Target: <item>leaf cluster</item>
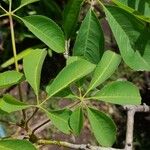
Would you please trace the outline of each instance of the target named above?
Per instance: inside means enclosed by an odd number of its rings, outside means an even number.
[[[118,45],[120,54],[118,54],[112,50],[105,49],[105,40],[103,31],[99,20],[94,10],[93,5],[91,5],[82,22],[77,34],[76,39],[74,36],[79,15],[82,5],[86,2],[83,0],[70,0],[65,6],[63,13],[57,2],[32,0],[21,0],[18,7],[13,10],[11,10],[12,1],[10,0],[9,3],[10,10],[8,11],[1,7],[5,13],[4,16],[12,17],[18,20],[36,37],[44,43],[44,47],[40,48],[29,48],[16,56],[15,59],[11,59],[1,65],[1,68],[5,68],[17,61],[23,59],[23,73],[13,70],[0,73],[0,88],[8,88],[12,86],[19,85],[22,81],[26,81],[32,88],[36,96],[37,103],[34,105],[24,102],[20,102],[19,100],[8,94],[4,94],[0,100],[0,109],[7,113],[24,110],[32,107],[44,111],[47,116],[58,130],[66,134],[73,134],[78,135],[81,133],[83,126],[85,117],[87,117],[90,123],[92,132],[100,145],[107,147],[112,146],[116,140],[117,130],[114,121],[105,113],[95,108],[92,104],[93,100],[122,105],[139,105],[141,102],[141,98],[139,90],[134,84],[128,81],[121,81],[119,80],[108,83],[102,88],[102,84],[113,75],[122,60],[131,68],[136,71],[150,71],[150,30],[146,27],[149,22],[149,11],[145,8],[145,13],[141,14],[141,15],[134,12],[138,11],[136,6],[135,10],[121,1],[112,0],[113,4],[105,4],[98,0],[98,5],[100,5],[106,16],[108,22]],[[47,95],[45,99],[40,99],[41,70],[42,70],[44,61],[49,52],[53,52],[67,55],[66,65],[53,80],[48,83],[44,91]],[[41,3],[48,6],[46,8],[62,17],[62,21],[61,26],[53,20],[47,16],[36,14],[23,17],[16,12],[22,11],[23,7],[35,2],[37,4]],[[36,149],[31,143],[26,140],[0,140],[0,148],[6,149],[19,150],[21,149],[22,145],[29,150]],[[56,110],[47,110],[44,106],[47,101],[50,101],[56,97],[64,98],[73,100],[71,107],[66,107]],[[84,83],[87,78],[91,78],[85,89]],[[73,84],[76,88],[78,92],[74,92],[71,88]],[[70,46],[70,41],[73,42],[73,47]],[[2,13],[0,17],[4,17]]]

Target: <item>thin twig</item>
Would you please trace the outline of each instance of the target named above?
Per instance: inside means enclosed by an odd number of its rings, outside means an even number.
[[[23,97],[22,99],[23,95],[22,97],[21,85],[19,83],[18,88],[19,98],[22,103],[23,101]],[[23,118],[24,122],[26,119],[26,114],[25,110],[22,110]]]
[[[13,21],[11,13],[10,12],[9,17],[10,24],[11,36],[12,46],[14,58],[15,66],[17,72],[19,72],[19,67],[17,57],[17,53],[16,46],[15,37],[14,28]],[[20,99],[20,101],[23,101],[21,87],[22,86],[18,85],[18,91]],[[25,110],[22,110],[23,118],[24,123],[26,119],[26,114]],[[9,3],[10,1],[10,6],[12,3],[12,1],[10,0]],[[9,11],[11,11],[11,6],[9,8]]]
[[[62,141],[58,141],[52,140],[53,141],[49,140],[44,140],[40,139],[42,140],[38,140],[38,144],[41,145],[57,145],[61,147],[61,146],[64,147],[70,148],[78,150],[124,150],[122,149],[111,148],[107,147],[109,148],[97,146],[93,146],[89,144],[75,144],[67,142]]]
[[[70,104],[66,106],[67,109],[71,109],[78,105],[80,102],[81,101],[77,101],[75,102]]]
[[[95,1],[93,0],[91,0],[91,9],[94,10]]]
[[[127,113],[127,127],[126,136],[126,140],[125,149],[128,150],[132,150],[133,146],[133,137],[134,123],[134,119],[135,111],[133,110],[129,110]]]
[[[33,117],[34,117],[37,112],[38,112],[39,108],[36,108],[32,115],[30,116],[26,122],[27,126],[29,122]]]
[[[133,138],[134,122],[134,116],[136,112],[150,112],[150,107],[144,104],[145,105],[133,106],[129,106],[131,105],[125,106],[124,105],[124,109],[127,110],[127,124],[126,137],[125,150],[132,150],[133,148]]]
[[[67,41],[65,41],[65,50],[64,54],[63,54],[65,59],[67,60],[69,57],[69,53],[70,43],[70,39]]]
[[[145,79],[148,86],[149,91],[150,89],[150,73],[149,72],[145,72],[144,76],[145,74]]]
[[[125,104],[124,109],[128,111],[143,112],[150,112],[150,106],[149,106],[144,103],[143,105],[126,105]]]
[[[41,124],[35,128],[33,129],[32,134],[33,134],[40,128],[46,124],[50,122],[50,119],[49,119],[45,121]]]
[[[144,104],[145,105],[141,105],[137,106],[133,105],[124,106],[124,109],[128,111],[127,114],[128,112],[127,119],[127,126],[126,139],[126,143],[125,148],[121,149],[106,147],[95,146],[88,144],[75,144],[63,141],[50,140],[40,139],[37,141],[37,144],[42,145],[56,145],[69,148],[80,150],[132,150],[133,146],[132,147],[133,139],[133,134],[134,118],[134,114],[137,112],[150,112],[150,107]],[[34,129],[34,133],[39,127],[43,126],[43,124],[47,123],[47,121],[45,122],[39,126]],[[49,120],[48,121],[49,123]]]
[[[3,123],[7,124],[8,125],[16,125],[16,123],[10,122],[6,120],[0,119],[0,122]]]
[[[11,122],[6,120],[0,119],[0,122],[3,123],[4,123],[8,125],[19,126],[17,127],[24,128],[18,123]]]

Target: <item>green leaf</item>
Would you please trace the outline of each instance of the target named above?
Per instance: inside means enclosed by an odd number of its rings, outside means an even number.
[[[38,95],[40,86],[41,71],[43,63],[47,53],[46,50],[42,49],[37,49],[31,52],[25,57],[24,56],[23,62],[23,66],[25,75],[27,80],[31,86],[34,90],[35,94]]]
[[[133,5],[135,4],[133,4],[135,1],[132,1],[133,3],[129,3],[129,5],[126,0],[122,2],[120,2],[117,0],[112,0],[113,4],[114,3],[119,7],[130,13],[136,17],[137,18],[143,21],[150,23],[150,17],[149,17],[142,15],[144,11],[142,10],[139,11],[142,13],[139,13],[138,9],[134,8],[134,6]]]
[[[17,111],[31,107],[31,105],[28,105],[22,102],[21,102],[12,96],[8,94],[6,96],[5,94],[1,100],[0,98],[0,108],[1,110],[6,112],[9,113]]]
[[[107,17],[108,23],[109,23],[116,40],[120,50],[121,54],[122,57],[126,64],[131,68],[138,71],[144,71],[142,70],[150,71],[150,50],[149,52],[150,44],[150,31],[147,27],[146,29],[146,24],[144,24],[140,21],[133,15],[122,9],[114,6],[106,6],[108,7],[104,7],[105,13]]]
[[[55,126],[62,132],[66,134],[69,134],[71,130],[69,126],[69,120],[71,113],[71,111],[67,109],[62,109],[64,110],[51,111],[47,112],[47,114],[50,119]]]
[[[41,10],[39,11],[43,13],[50,18],[56,20],[54,19],[58,20],[62,20],[62,11],[60,7],[62,6],[54,0],[49,0],[51,1],[47,0],[41,0],[40,2],[40,6],[42,7],[38,8]]]
[[[31,48],[29,48],[23,51],[18,54],[17,54],[16,58],[18,62],[20,60],[30,53],[33,49]],[[14,58],[13,56],[12,58],[11,58],[5,62],[0,66],[1,68],[5,68],[15,63]]]
[[[36,150],[36,149],[31,142],[30,142],[26,140],[12,139],[8,139],[10,140],[0,140],[0,149],[3,150],[23,150],[21,149],[26,150]]]
[[[141,0],[143,1],[139,0],[135,0],[130,2],[127,2],[130,0],[118,0],[120,1],[116,0],[112,0],[114,3],[120,7],[122,7],[124,4],[124,8],[125,6],[127,8],[129,5],[129,8],[134,10],[134,13],[137,13],[134,15],[138,15],[139,13],[140,16],[143,15],[146,17],[150,17],[150,1],[148,0]]]
[[[14,12],[18,11],[18,10],[27,5],[38,1],[40,0],[21,0],[20,4],[19,8],[18,6],[15,10],[12,11]]]
[[[90,123],[91,127],[95,137],[100,145],[104,146],[109,147],[113,145],[116,139],[116,128],[115,124],[111,118],[109,117],[104,113],[92,108],[88,108],[87,110],[88,112],[88,116]]]
[[[94,12],[90,9],[87,14],[81,25],[73,50],[73,55],[78,56],[82,56],[86,59],[93,63],[97,64],[100,60],[104,50],[104,35],[97,17],[96,16]]]
[[[52,20],[44,16],[38,15],[31,15],[33,16],[29,16],[22,18],[21,19],[29,30],[42,41],[53,50],[58,53],[63,53],[65,50],[65,42],[64,35],[60,27]]]
[[[47,86],[46,90],[49,96],[50,97],[54,95],[66,87],[71,83],[85,76],[93,71],[95,67],[95,65],[83,59],[79,59],[78,61],[75,61],[69,65],[66,66],[57,76],[51,84]]]
[[[66,63],[68,65],[72,63],[81,59],[83,59],[77,56],[69,56]]]
[[[0,115],[7,115],[10,114],[6,112],[1,109],[0,110]],[[1,98],[0,100],[1,102]]]
[[[7,72],[0,73],[0,88],[7,88],[20,82],[23,77],[23,74],[20,73],[16,71],[5,71]]]
[[[92,98],[93,99],[101,100],[106,102],[115,103],[113,104],[127,105],[125,104],[132,105],[137,105],[141,104],[141,98],[138,88],[130,82],[126,81],[117,81],[110,83],[107,85],[102,89],[95,94]]]
[[[23,5],[24,6],[34,2],[40,1],[38,0],[21,0],[21,5]]]
[[[98,64],[96,68],[91,82],[87,91],[87,93],[91,90],[99,85],[109,78],[115,71],[118,67],[118,66],[120,63],[121,59],[119,55],[111,51],[107,51],[103,54],[102,58]]]
[[[69,0],[67,5],[64,10],[63,25],[63,26],[66,36],[67,39],[71,36],[72,32],[73,32],[77,22],[80,10],[82,3],[84,0]]]
[[[79,108],[75,109],[72,113],[70,117],[69,123],[71,128],[73,132],[74,133],[78,135],[79,135],[82,129],[83,125],[83,113],[82,108]]]
[[[58,98],[56,97],[61,98],[62,98],[74,100],[78,98],[77,97],[75,94],[74,95],[70,87],[69,86],[67,87],[54,95],[54,97]]]

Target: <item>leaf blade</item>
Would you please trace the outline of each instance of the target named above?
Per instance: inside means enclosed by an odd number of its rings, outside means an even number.
[[[86,59],[92,62],[93,63],[97,64],[99,62],[104,51],[104,35],[97,17],[96,16],[94,12],[90,9],[87,14],[80,27],[79,32],[77,36],[73,50],[73,55],[78,56],[82,56]]]
[[[12,96],[8,94],[6,94],[6,96],[5,94],[1,100],[0,98],[0,109],[8,113],[14,112],[17,111],[31,107],[31,105],[28,105],[22,102],[21,102]]]
[[[16,84],[20,82],[23,76],[24,75],[16,71],[5,71],[7,72],[0,73],[0,88],[4,88],[9,87]]]
[[[123,1],[122,0],[116,1],[118,0],[112,0],[113,2],[114,3],[121,8],[122,8],[131,13],[140,19],[144,20],[145,21],[150,23],[150,2],[149,2],[145,0],[142,2],[139,1],[141,0],[136,0],[130,4],[127,0]],[[145,7],[142,6],[145,5]]]
[[[71,111],[67,109],[62,109],[64,110],[51,111],[47,112],[48,117],[49,117],[53,124],[62,132],[66,134],[69,134],[71,130],[69,126],[69,118],[71,114]]]
[[[71,115],[69,121],[70,126],[74,134],[79,135],[82,129],[83,125],[83,113],[82,108],[78,108],[74,110]]]
[[[23,66],[25,75],[27,80],[31,86],[34,90],[35,94],[38,95],[40,86],[41,71],[44,60],[47,54],[46,50],[42,49],[37,49],[33,51],[32,51],[26,56],[24,57],[23,62]]]
[[[65,42],[64,35],[60,27],[52,20],[44,16],[38,15],[31,15],[33,16],[29,16],[22,18],[21,19],[29,30],[37,37],[53,50],[58,53],[63,53],[65,50]]]
[[[21,0],[21,5],[25,5],[24,6],[34,2],[38,1],[40,0]]]
[[[103,101],[112,103],[117,104],[124,105],[128,104],[129,105],[139,105],[141,102],[141,97],[139,91],[137,87],[131,83],[127,81],[116,81],[114,82],[113,82],[107,85],[94,95],[92,99],[102,100]]]
[[[53,84],[48,85],[46,89],[47,92],[49,97],[50,97],[57,93],[61,90],[68,86],[71,83],[77,80],[78,79],[83,77],[93,71],[95,67],[95,65],[83,59],[79,59],[79,60],[73,62],[65,67],[57,76],[52,83]]]
[[[27,48],[29,49],[26,49],[18,54],[17,53],[16,60],[19,61],[20,60],[27,55],[34,49],[31,48]],[[15,63],[14,58],[15,57],[13,57],[9,59],[2,64],[1,65],[0,67],[3,68],[5,68]]]
[[[150,59],[147,55],[145,56],[144,52],[147,47],[146,45],[139,49],[136,45],[140,36],[146,40],[146,43],[143,43],[150,46],[150,42],[149,38],[144,38],[145,35],[146,34],[142,35],[140,34],[143,33],[145,29],[145,25],[139,21],[136,17],[122,9],[115,6],[106,6],[108,7],[104,7],[105,13],[107,17],[108,23],[109,23],[116,40],[119,47],[120,52],[123,59],[128,66],[133,69],[139,71],[144,71],[142,70],[149,71],[150,69],[150,64],[148,60]],[[148,35],[150,35],[149,32]],[[149,59],[146,58],[148,57]],[[132,34],[131,32],[132,30]]]
[[[88,108],[87,110],[88,112],[88,116],[90,123],[91,127],[95,137],[100,145],[108,147],[108,146],[112,146],[114,143],[116,139],[116,127],[114,123],[110,117],[109,117],[104,113],[92,108]]]
[[[76,25],[79,13],[82,3],[84,0],[69,0],[68,4],[67,5],[64,10],[63,17],[63,26],[66,36],[67,39],[71,36],[72,32],[73,32]]]
[[[13,9],[13,13],[17,11],[23,7],[29,4],[40,1],[38,0],[21,0],[19,7],[17,7],[14,11]]]
[[[111,51],[107,51],[103,54],[102,58],[98,64],[96,68],[91,82],[90,83],[89,87],[87,91],[87,93],[94,88],[102,83],[112,75],[117,68],[120,63],[121,59],[119,55]]]
[[[31,144],[32,143],[26,140],[11,139],[7,140],[0,140],[0,148],[3,148],[3,150],[21,150],[23,146],[23,148],[25,150],[36,150],[36,148]]]

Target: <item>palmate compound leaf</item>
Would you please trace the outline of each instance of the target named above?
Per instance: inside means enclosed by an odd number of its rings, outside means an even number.
[[[31,142],[30,142],[26,140],[12,139],[8,139],[10,140],[0,140],[0,149],[3,150],[36,150],[36,149]]]
[[[64,133],[66,134],[70,134],[72,132],[70,132],[71,130],[69,126],[69,119],[72,112],[70,110],[66,109],[61,109],[63,110],[49,111],[50,112],[46,111],[46,112],[48,116],[52,122],[52,124],[58,128],[58,130],[59,130]]]
[[[104,51],[104,37],[103,32],[100,25],[99,21],[94,12],[90,9],[87,14],[81,25],[80,29],[79,30],[73,50],[73,55],[77,56],[81,56],[86,59],[93,63],[97,64],[100,60]]]
[[[100,145],[107,147],[109,147],[113,145],[116,139],[116,128],[115,124],[111,118],[106,115],[106,114],[102,112],[92,108],[88,108],[87,110],[88,114],[88,118],[90,122],[91,127],[95,137]]]
[[[28,105],[22,102],[21,102],[12,96],[8,94],[7,94],[3,96],[4,97],[0,99],[0,109],[5,112],[9,113],[17,111],[31,107],[31,105]]]
[[[35,94],[38,95],[40,86],[41,72],[42,66],[45,58],[47,54],[47,51],[43,49],[36,49],[32,51],[28,54],[28,55],[24,57],[23,62],[23,67],[26,79],[34,90]]]
[[[69,0],[64,10],[63,15],[63,26],[65,34],[66,34],[66,37],[68,40],[71,35],[73,31],[74,32],[75,27],[78,20],[78,18],[80,10],[82,3],[84,0]]]
[[[77,135],[79,135],[82,129],[83,125],[83,112],[82,108],[76,108],[72,113],[69,120],[70,128],[71,128],[73,133]]]
[[[141,98],[140,93],[138,89],[135,85],[130,82],[126,81],[116,81],[108,84],[94,95],[91,99],[94,99],[103,101],[112,103],[116,104],[125,105],[139,105],[141,102]]]
[[[48,94],[49,97],[51,97],[66,87],[71,83],[87,75],[93,71],[95,67],[95,65],[91,63],[86,60],[82,59],[78,59],[78,60],[73,62],[65,67],[64,68],[56,77],[53,82],[49,85],[47,86],[46,90]]]
[[[110,77],[115,71],[118,67],[118,66],[120,63],[121,59],[120,55],[117,54],[113,52],[108,50],[109,51],[107,51],[103,54],[102,58],[96,67],[93,75],[92,80],[90,83],[89,87],[86,93],[88,93],[88,92],[96,87],[102,83]]]
[[[54,51],[58,53],[63,53],[65,50],[65,40],[64,35],[60,27],[52,20],[44,16],[38,15],[33,15],[29,16],[22,18],[21,19],[29,30],[38,38],[43,42],[50,48]]]
[[[0,89],[3,88],[7,88],[20,82],[21,81],[23,81],[21,79],[23,78],[23,74],[16,71],[5,71],[7,72],[0,73]]]
[[[143,23],[136,18],[135,16],[128,12],[123,9],[119,8],[115,6],[106,6],[104,8],[107,19],[110,26],[114,35],[120,50],[121,54],[122,57],[126,64],[131,68],[138,71],[150,71],[150,30],[146,27],[146,23]]]

